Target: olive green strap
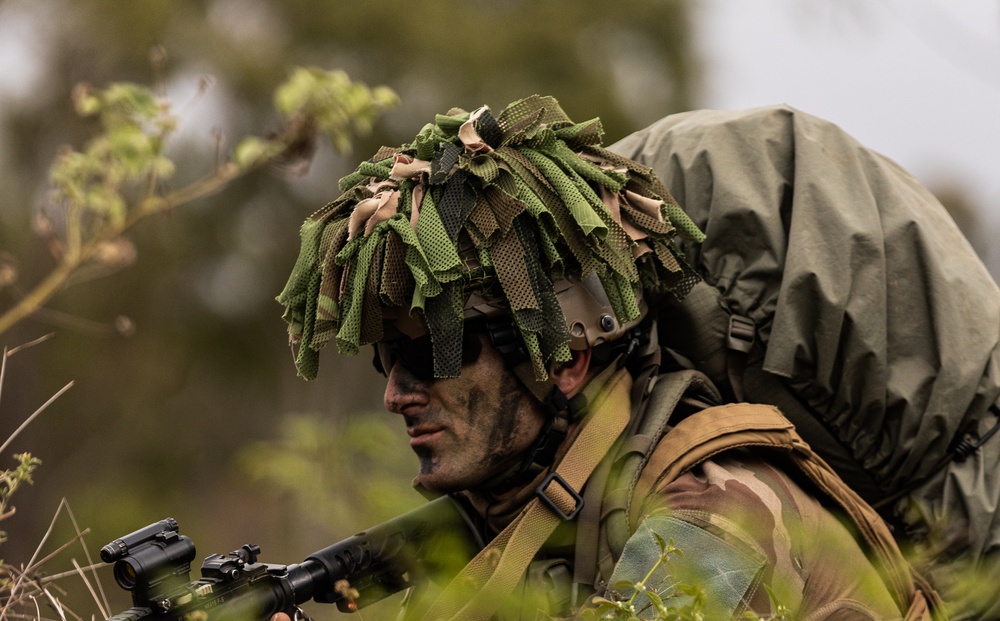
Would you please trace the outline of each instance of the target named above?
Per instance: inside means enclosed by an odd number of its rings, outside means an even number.
[[[606,453],[626,427],[629,420],[631,378],[626,370],[620,370],[593,402],[590,418],[585,420],[578,437],[544,487],[547,502],[534,498],[515,520],[473,559],[446,588],[424,616],[422,621],[438,621],[451,620],[472,621],[489,619],[515,589],[535,555],[566,515],[574,514],[582,502],[569,492],[581,489]]]

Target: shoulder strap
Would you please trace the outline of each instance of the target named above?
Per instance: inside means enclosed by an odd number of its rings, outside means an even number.
[[[593,416],[585,420],[578,436],[557,468],[539,487],[536,498],[452,580],[424,616],[424,621],[473,620],[486,621],[514,590],[536,554],[562,520],[571,518],[579,510],[580,500],[578,492],[629,422],[630,406],[628,397],[632,381],[627,372],[623,370],[609,381],[608,387],[594,403]]]
[[[627,518],[628,498],[644,465],[661,437],[668,427],[669,419],[684,395],[695,394],[709,402],[720,402],[721,398],[708,378],[699,371],[683,370],[658,375],[640,385],[640,392],[633,388],[632,397],[632,418],[628,430],[588,482],[585,494],[585,507],[578,519],[574,568],[574,582],[594,590],[602,580],[607,581],[632,532]]]
[[[928,601],[932,610],[941,611],[943,607],[935,592],[913,571],[902,555],[886,524],[872,508],[846,485],[835,473],[799,436],[792,425],[774,406],[739,403],[708,408],[683,419],[660,441],[642,472],[629,501],[629,524],[635,529],[645,501],[658,491],[689,469],[723,451],[739,447],[758,447],[781,451],[825,494],[839,506],[853,521],[877,564],[890,592],[901,609],[914,613],[917,608],[926,611]]]
[[[644,501],[656,491],[674,480],[681,474],[719,452],[741,446],[762,446],[791,451],[793,438],[797,439],[793,425],[772,406],[744,404],[728,404],[702,410],[677,423],[660,441],[640,473],[629,498],[628,510],[630,530],[635,531]]]

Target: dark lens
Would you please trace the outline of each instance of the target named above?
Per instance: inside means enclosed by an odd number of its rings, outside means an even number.
[[[424,381],[430,381],[434,379],[433,368],[433,346],[429,335],[415,339],[409,339],[405,338],[376,344],[376,355],[385,375],[388,376],[395,364],[399,363],[411,374],[418,379]]]
[[[395,364],[399,363],[412,375],[419,380],[427,382],[434,380],[434,356],[432,338],[428,334],[416,339],[400,339],[376,343],[373,364],[377,370],[387,376]],[[466,327],[463,333],[462,364],[468,364],[476,361],[480,354],[482,345],[478,331]]]
[[[113,574],[116,581],[120,587],[126,590],[132,590],[138,582],[138,573],[131,558],[126,558],[116,562],[113,568]]]

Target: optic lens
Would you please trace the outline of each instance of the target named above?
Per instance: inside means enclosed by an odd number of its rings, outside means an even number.
[[[131,558],[127,557],[116,562],[114,566],[113,573],[116,581],[120,587],[126,590],[132,590],[138,582],[138,576],[136,568],[133,566]]]

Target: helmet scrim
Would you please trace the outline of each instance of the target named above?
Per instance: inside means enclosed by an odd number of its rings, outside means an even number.
[[[339,182],[343,195],[312,215],[301,227],[301,251],[288,283],[279,297],[301,377],[314,379],[318,371],[318,352],[333,338],[342,354],[356,354],[360,346],[382,340],[384,323],[395,317],[421,315],[433,341],[434,377],[454,377],[460,373],[464,321],[474,306],[492,305],[508,312],[528,354],[536,379],[544,380],[548,364],[569,361],[571,335],[556,292],[568,283],[599,283],[619,325],[639,320],[641,291],[671,292],[682,298],[699,279],[674,241],[676,233],[699,243],[704,237],[648,168],[600,147],[603,130],[598,119],[575,125],[551,97],[534,96],[512,103],[496,118],[486,106],[471,113],[454,109],[424,127],[412,142],[399,148],[384,147]]]

